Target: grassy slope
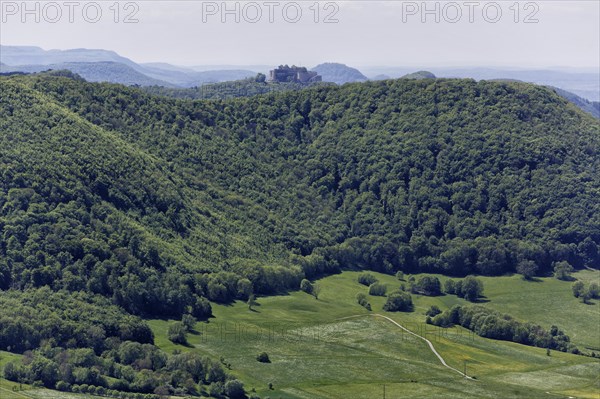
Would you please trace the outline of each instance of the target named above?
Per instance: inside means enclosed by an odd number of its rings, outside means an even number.
[[[532,282],[524,281],[520,276],[516,275],[511,277],[484,278],[485,295],[491,299],[488,305],[495,309],[512,315],[517,318],[534,322],[546,327],[555,324],[565,331],[577,345],[594,349],[600,353],[600,306],[599,301],[591,301],[589,305],[583,303],[572,295],[571,286],[573,282],[565,282],[550,278],[545,278]],[[575,274],[576,278],[587,283],[593,281],[600,282],[600,272],[584,270]]]
[[[464,381],[455,373],[442,367],[423,342],[403,333],[388,322],[369,316],[367,311],[355,303],[355,293],[368,290],[356,282],[357,272],[345,272],[321,280],[322,291],[319,301],[301,291],[282,296],[262,298],[253,312],[243,303],[214,306],[215,319],[197,326],[198,333],[189,336],[191,347],[176,346],[165,339],[168,322],[160,320],[151,321],[159,345],[164,349],[198,350],[215,357],[224,356],[226,363],[231,363],[232,372],[245,382],[248,389],[255,387],[262,396],[290,398],[344,397],[371,398],[381,395],[385,383],[388,397],[445,397],[449,398],[522,397],[548,397],[547,391],[597,399],[600,362],[589,358],[553,352],[550,358],[543,349],[479,338],[460,328],[442,330],[423,324],[423,313],[432,303],[444,308],[464,301],[453,296],[429,297],[413,296],[416,312],[387,314],[395,320],[416,332],[427,336],[450,365],[462,369],[466,359],[468,374],[478,376],[477,382]],[[531,314],[530,319],[545,325],[557,324],[573,337],[579,327],[586,331],[577,335],[576,343],[592,342],[600,337],[596,329],[586,329],[598,314],[598,304],[586,305],[571,302],[570,283],[549,279],[529,283],[514,277],[484,279],[489,305],[522,318]],[[260,364],[254,358],[260,351],[268,351],[272,364]],[[376,275],[392,289],[401,284],[393,276]],[[375,312],[380,312],[385,298],[368,297]],[[596,278],[590,272],[581,272],[576,276],[583,279]],[[524,300],[519,293],[523,290],[531,294],[535,300]],[[265,389],[269,382],[274,383],[275,391]],[[354,315],[362,315],[366,317],[342,319]]]
[[[319,280],[322,292],[318,301],[303,292],[294,292],[288,295],[260,298],[258,306],[251,312],[244,303],[214,306],[215,318],[208,323],[198,323],[196,334],[189,335],[190,347],[171,344],[166,338],[167,320],[150,320],[158,345],[164,349],[199,350],[216,358],[224,356],[225,362],[231,364],[232,373],[244,381],[248,389],[255,387],[262,397],[303,398],[371,398],[381,396],[384,383],[387,397],[429,398],[434,397],[459,398],[528,398],[549,397],[546,392],[588,398],[598,398],[600,363],[594,359],[554,352],[549,358],[543,349],[480,338],[461,328],[441,330],[423,323],[423,313],[432,303],[444,308],[466,301],[453,296],[425,297],[414,295],[415,312],[386,314],[413,331],[427,336],[450,365],[462,369],[467,360],[467,374],[478,376],[475,382],[466,381],[455,373],[442,367],[423,342],[416,339],[383,320],[368,316],[369,312],[355,303],[355,293],[368,291],[356,282],[357,272],[346,272]],[[579,346],[599,341],[597,325],[600,304],[584,305],[571,296],[570,283],[545,278],[537,282],[525,282],[518,276],[493,278],[484,278],[487,305],[520,318],[534,321],[546,326],[557,323]],[[12,383],[0,379],[1,399],[46,398],[67,398],[67,394],[41,389],[12,393]],[[391,276],[373,273],[392,290],[401,283]],[[574,276],[585,281],[598,280],[599,272],[583,271]],[[253,359],[260,351],[268,351],[272,364],[260,364]],[[381,313],[384,298],[368,297],[375,312]],[[15,356],[2,351],[0,355],[0,367]],[[276,390],[271,391],[266,387],[270,381]],[[357,314],[365,317],[343,319]]]

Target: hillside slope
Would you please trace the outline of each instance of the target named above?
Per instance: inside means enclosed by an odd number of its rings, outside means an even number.
[[[298,286],[299,279],[348,268],[369,268],[384,271],[427,271],[458,275],[474,273],[493,275],[514,271],[519,262],[533,262],[541,273],[550,271],[554,261],[566,260],[577,267],[598,267],[600,235],[599,124],[547,88],[518,83],[457,80],[387,81],[318,88],[224,101],[184,101],[152,96],[133,88],[42,75],[2,77],[0,104],[2,181],[0,196],[0,246],[4,288],[50,285],[73,290],[83,289],[105,295],[135,313],[181,314],[190,306],[202,315],[201,297],[223,302],[257,293],[271,293]]]
[[[178,171],[166,161],[143,151],[112,132],[88,122],[43,94],[17,82],[3,81],[1,87],[0,123],[2,134],[0,144],[1,180],[0,197],[2,237],[0,265],[0,287],[21,289],[49,285],[55,289],[84,290],[112,297],[115,302],[131,312],[141,314],[181,314],[190,307],[200,316],[204,315],[203,302],[197,298],[205,294],[200,286],[208,283],[190,281],[191,274],[222,270],[225,260],[240,261],[247,258],[268,263],[273,243],[266,231],[250,219],[240,222],[234,211],[242,209],[245,217],[256,216],[241,201],[231,200],[217,189],[212,189],[198,177]]]

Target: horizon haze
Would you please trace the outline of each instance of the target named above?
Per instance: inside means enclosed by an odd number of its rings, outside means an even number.
[[[600,67],[600,3],[590,1],[484,2],[402,2],[388,1],[290,2],[200,2],[196,1],[72,2],[72,6],[55,2],[17,2],[2,0],[0,4],[0,45],[33,45],[48,49],[91,48],[110,49],[139,63],[164,62],[184,66],[219,65],[278,65],[282,63],[311,66],[324,62],[333,61],[364,68],[383,66],[422,67],[491,67],[535,69],[596,68]]]

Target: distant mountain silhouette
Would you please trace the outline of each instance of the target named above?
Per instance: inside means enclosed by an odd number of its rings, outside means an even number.
[[[318,72],[324,82],[332,82],[337,84],[341,84],[353,82],[360,82],[368,80],[366,76],[356,69],[340,63],[323,63],[311,69],[313,71]]]
[[[436,77],[434,74],[428,71],[420,71],[412,73],[402,76],[402,79],[411,79],[415,80],[426,79],[435,79]]]
[[[256,75],[255,71],[236,69],[201,71],[197,71],[191,68],[180,67],[165,63],[159,63],[139,64],[112,51],[99,49],[45,50],[39,47],[29,46],[0,46],[0,57],[3,72],[21,71],[26,72],[37,72],[52,69],[67,69],[80,75],[90,81],[100,81],[134,85],[149,86],[158,85],[168,87],[191,87],[211,83],[242,79]]]
[[[150,77],[125,64],[107,61],[101,61],[99,62],[68,62],[44,65],[26,65],[10,66],[4,65],[0,66],[0,72],[10,72],[19,71],[31,73],[49,70],[68,70],[79,75],[88,81],[95,82],[104,82],[117,83],[126,85],[155,86],[176,87],[171,83]]]

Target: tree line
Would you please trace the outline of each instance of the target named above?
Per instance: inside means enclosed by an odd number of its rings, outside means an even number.
[[[479,305],[472,305],[466,306],[456,305],[451,308],[433,317],[427,316],[427,323],[442,327],[449,327],[453,325],[459,325],[470,330],[483,337],[514,342],[521,344],[579,354],[579,349],[570,342],[570,338],[554,325],[548,331],[533,323],[517,321],[510,316]]]

